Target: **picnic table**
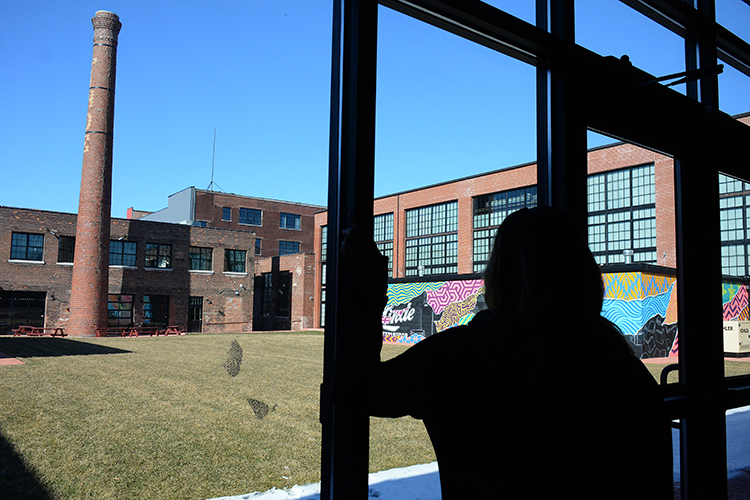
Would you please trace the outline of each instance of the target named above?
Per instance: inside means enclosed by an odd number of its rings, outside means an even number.
[[[157,336],[163,335],[166,336],[170,334],[179,335],[184,335],[183,330],[178,326],[167,326],[163,330],[155,326],[139,326],[118,327],[109,327],[105,329],[97,329],[96,336],[100,337],[108,335],[114,335],[136,337],[144,335]]]
[[[119,335],[123,337],[127,334],[132,335],[132,327],[106,327],[108,328],[100,329],[96,329],[96,337],[101,337],[109,335]]]
[[[179,335],[183,335],[183,333],[182,329],[178,326],[167,326],[165,330],[163,332],[165,336],[172,334]]]
[[[23,335],[32,336],[40,336],[49,335],[53,337],[58,336],[63,337],[68,336],[64,333],[64,329],[60,327],[41,327],[33,326],[19,325],[18,328],[11,330],[14,336],[19,336]]]

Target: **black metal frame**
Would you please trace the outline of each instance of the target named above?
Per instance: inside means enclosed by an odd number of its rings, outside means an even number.
[[[686,39],[687,71],[701,70],[702,78],[687,83],[687,97],[652,81],[656,78],[633,67],[626,61],[602,57],[575,44],[573,0],[537,0],[536,27],[477,0],[381,0],[381,4],[537,67],[538,204],[555,206],[567,212],[585,229],[586,223],[587,129],[611,135],[675,157],[680,347],[680,383],[664,388],[670,416],[680,420],[682,499],[727,497],[725,409],[750,404],[750,376],[724,380],[722,335],[708,336],[702,332],[721,332],[720,297],[721,272],[718,204],[689,203],[718,185],[717,165],[729,174],[741,177],[742,146],[750,143],[750,129],[717,110],[718,80],[714,71],[719,58],[750,77],[750,45],[715,22],[714,0],[620,0]],[[321,391],[321,419],[323,426],[322,499],[367,498],[368,416],[348,412],[335,401],[333,388],[339,357],[338,298],[346,293],[338,279],[338,252],[342,231],[351,226],[350,214],[369,230],[373,211],[376,49],[378,0],[334,0],[333,70],[329,188],[329,229],[324,382]]]

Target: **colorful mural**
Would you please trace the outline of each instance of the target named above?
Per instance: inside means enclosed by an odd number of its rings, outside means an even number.
[[[638,271],[633,272],[607,273],[603,275],[605,291],[602,315],[617,325],[630,343],[639,358],[677,356],[677,307],[676,280],[674,276]]]
[[[728,283],[724,282],[722,286],[723,317],[724,321],[748,321],[750,318],[748,308],[748,292],[746,286],[738,283]]]
[[[677,356],[679,351],[676,278],[670,275],[644,271],[605,273],[603,277],[605,292],[602,315],[617,325],[630,343],[638,357],[645,358]],[[485,308],[482,280],[470,280],[400,283],[391,283],[388,287],[388,302],[382,316],[384,340],[388,342],[414,344],[433,334],[458,325],[467,324],[477,312]],[[722,283],[723,320],[750,320],[750,299],[746,285],[736,283]]]
[[[429,336],[454,326],[466,324],[480,310],[485,308],[483,297],[483,280],[454,280],[450,281],[400,283],[388,284],[388,301],[382,317],[384,341],[388,342],[414,344]]]

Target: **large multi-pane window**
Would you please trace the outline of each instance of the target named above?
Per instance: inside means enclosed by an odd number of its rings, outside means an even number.
[[[262,211],[258,209],[243,208],[239,207],[239,218],[238,220],[240,224],[260,226],[262,225]]]
[[[327,226],[321,226],[321,283],[320,318],[320,327],[325,327],[326,287],[327,271],[327,263],[326,265],[328,246],[327,240],[328,230]]]
[[[110,243],[109,264],[112,266],[121,266],[136,267],[136,261],[137,243],[135,242],[116,240],[111,240]]]
[[[133,321],[133,295],[121,294],[108,294],[107,319],[107,325],[113,327],[122,327],[131,326]]]
[[[287,241],[279,240],[279,254],[280,256],[300,253],[300,242]]]
[[[406,276],[418,276],[436,274],[445,274],[458,273],[458,205],[457,200],[445,203],[423,207],[406,211],[406,229],[405,272]]]
[[[301,216],[297,214],[285,213],[282,212],[280,215],[280,228],[288,229],[301,230]]]
[[[393,266],[393,243],[394,213],[387,213],[385,214],[374,216],[374,223],[373,236],[377,246],[382,255],[386,256],[388,259],[389,276]]]
[[[473,271],[477,273],[483,271],[490,256],[495,235],[498,228],[509,214],[525,207],[529,208],[537,206],[537,186],[531,186],[517,189],[478,196],[473,198]]]
[[[34,261],[43,261],[44,234],[39,234],[12,232],[10,259]]]
[[[212,271],[212,248],[202,247],[190,247],[189,258],[190,256],[190,270],[207,271]]]
[[[171,244],[146,243],[146,251],[145,268],[158,268],[167,269],[171,268]]]
[[[246,251],[242,250],[225,249],[225,255],[224,272],[231,272],[246,273]]]
[[[748,268],[748,253],[750,242],[750,183],[719,173],[719,186],[721,253],[722,273],[726,275],[744,277],[750,275]]]
[[[655,181],[654,164],[649,164],[588,176],[588,238],[589,246],[599,265],[633,262],[657,263],[656,246]]]
[[[75,237],[67,236],[60,236],[59,239],[58,256],[57,263],[74,263]]]

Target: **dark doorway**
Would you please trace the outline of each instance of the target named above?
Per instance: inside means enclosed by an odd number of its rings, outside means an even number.
[[[147,325],[165,327],[169,325],[169,296],[153,295],[144,295],[143,302],[143,323]]]
[[[256,276],[254,282],[254,308],[253,329],[258,331],[281,330],[291,330],[291,316],[292,302],[291,298],[292,286],[292,272],[278,270],[278,265],[275,260],[271,272]]]
[[[202,297],[191,296],[189,300],[188,319],[188,332],[202,332],[203,299]]]
[[[0,334],[8,334],[13,329],[21,325],[44,327],[45,305],[46,292],[8,291],[0,291]]]

